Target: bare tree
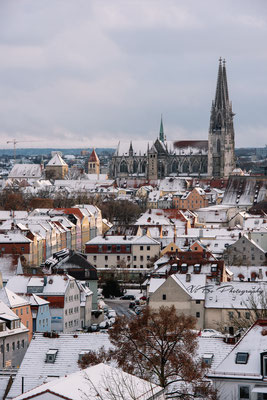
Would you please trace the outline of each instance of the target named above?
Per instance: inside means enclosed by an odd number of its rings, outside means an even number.
[[[130,319],[126,317],[119,317],[109,334],[113,349],[107,353],[103,352],[99,353],[90,352],[84,356],[81,365],[83,367],[109,359],[115,361],[117,365],[127,372],[144,379],[150,380],[166,389],[169,398],[182,399],[186,400],[202,396],[206,399],[215,399],[216,395],[205,378],[206,368],[203,364],[201,359],[197,357],[197,335],[195,331],[195,318],[183,315],[177,315],[174,307],[161,307],[157,312],[148,307],[138,316]]]
[[[233,310],[229,322],[234,328],[239,329],[247,329],[254,323],[259,319],[267,319],[267,294],[266,290],[263,290],[257,294],[250,294],[247,301],[243,302],[245,307],[242,311],[233,308]]]

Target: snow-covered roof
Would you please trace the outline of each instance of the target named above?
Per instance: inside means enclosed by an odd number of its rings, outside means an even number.
[[[166,280],[165,278],[151,278],[149,284],[149,293],[151,294],[155,292]]]
[[[50,275],[46,277],[40,277],[34,276],[31,277],[27,276],[18,275],[10,278],[6,285],[6,287],[16,293],[23,294],[27,293],[27,287],[39,287],[41,291],[36,294],[49,295],[64,295],[68,285],[70,279],[74,281],[76,279],[67,275]],[[46,278],[46,285],[45,283],[45,279]]]
[[[86,244],[90,245],[101,244],[129,244],[133,245],[135,244],[142,245],[142,244],[146,245],[150,245],[159,244],[156,240],[146,235],[141,236],[121,236],[106,235],[105,237],[102,236],[98,236],[88,241]]]
[[[47,166],[67,166],[66,162],[63,160],[59,153],[56,153],[52,158],[47,164]]]
[[[247,309],[252,308],[251,299],[253,298],[257,304],[259,309],[261,309],[263,305],[262,306],[261,298],[262,294],[266,293],[267,288],[267,284],[264,282],[233,282],[223,283],[219,285],[213,284],[209,284],[204,287],[199,289],[195,288],[196,291],[206,292],[205,304],[205,308],[237,309]]]
[[[53,380],[17,397],[16,400],[26,399],[30,397],[47,392],[55,395],[73,400],[83,400],[87,398],[91,400],[96,400],[100,398],[103,400],[109,400],[110,396],[118,400],[130,400],[134,398],[141,400],[147,400],[156,398],[159,394],[163,393],[163,388],[154,384],[127,373],[120,369],[101,363],[58,379]]]
[[[185,281],[187,280],[186,274],[173,274],[175,275],[171,275],[171,278],[194,300],[204,300],[205,298],[205,291],[203,290],[195,290],[198,288],[204,287],[206,283],[206,275],[204,274],[192,274],[190,278],[190,282]]]
[[[199,357],[203,357],[204,355],[209,354],[213,355],[212,359],[211,368],[214,369],[221,363],[223,359],[227,356],[234,346],[235,345],[229,344],[224,342],[224,338],[222,337],[210,337],[198,336],[197,340],[198,342],[198,346],[197,353]]]
[[[29,239],[21,233],[13,233],[11,232],[7,234],[0,234],[0,243],[30,243],[33,241]]]
[[[226,378],[229,377],[251,379],[262,379],[261,364],[260,355],[262,352],[266,352],[267,345],[266,334],[266,321],[262,325],[262,321],[257,321],[246,333],[233,348],[232,350],[217,367],[209,372],[209,376],[218,376]],[[247,363],[236,363],[237,353],[248,353]]]
[[[154,143],[151,141],[134,141],[132,142],[133,154],[136,155],[141,155],[143,156],[147,154],[147,149],[149,145],[149,149],[153,144]],[[119,142],[115,152],[113,156],[129,156],[129,152],[130,144],[129,142]]]
[[[182,191],[182,192],[186,189],[187,183],[186,179],[181,177],[169,177],[165,178],[160,181],[159,190],[165,192],[173,192]]]
[[[5,287],[0,290],[0,300],[4,302],[7,306],[11,308],[25,306],[25,305],[29,305],[29,302],[22,297],[17,295],[6,287]]]
[[[13,398],[21,394],[21,385],[22,377],[24,377],[24,390],[26,392],[47,381],[49,377],[61,377],[79,370],[78,361],[80,351],[87,350],[97,350],[103,346],[108,350],[111,345],[107,334],[99,333],[92,333],[74,334],[78,337],[73,337],[73,334],[61,334],[56,338],[45,337],[40,333],[36,333],[31,341],[15,379],[10,390],[8,397]],[[46,363],[46,353],[51,349],[57,350],[57,352],[54,363]]]
[[[232,279],[235,281],[240,281],[240,276],[242,275],[243,276],[241,279],[245,281],[247,281],[249,277],[250,280],[253,273],[255,276],[255,280],[258,281],[266,281],[267,283],[267,266],[228,266],[227,268],[227,272],[230,272],[232,275]]]
[[[41,178],[42,174],[42,169],[41,165],[37,164],[15,164],[10,172],[8,176],[8,178],[17,179],[23,179],[32,178],[37,179]]]
[[[169,219],[169,218],[165,216],[163,210],[157,209],[153,209],[149,211],[147,211],[141,215],[135,223],[135,225],[173,225],[172,221],[171,223]]]

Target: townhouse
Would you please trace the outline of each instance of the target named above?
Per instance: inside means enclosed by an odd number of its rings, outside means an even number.
[[[146,235],[140,236],[111,236],[105,235],[104,237],[99,236],[86,243],[85,253],[87,254],[87,260],[98,269],[101,268],[110,268],[114,267],[123,268],[142,269],[147,269],[151,267],[151,261],[154,257],[159,255],[160,249],[160,243],[154,239]]]
[[[173,204],[174,208],[182,209],[195,210],[203,207],[207,207],[208,205],[208,198],[205,191],[200,187],[196,187],[192,190],[182,194],[180,193],[175,193],[173,196]]]
[[[28,346],[28,334],[29,330],[21,323],[20,317],[9,308],[5,303],[0,300],[0,354],[1,356],[0,361],[0,365],[2,369],[9,368],[18,368],[24,356]]]
[[[0,290],[0,300],[6,304],[20,319],[22,323],[28,330],[28,342],[30,342],[32,337],[33,331],[33,324],[31,308],[29,301],[20,296],[19,296],[10,290],[6,287],[5,287]]]
[[[148,288],[149,304],[152,308],[159,309],[161,305],[170,306],[174,305],[178,313],[182,313],[196,317],[196,325],[198,329],[219,329],[226,332],[234,330],[236,317],[245,319],[249,322],[255,318],[255,303],[260,310],[265,306],[261,300],[266,290],[266,282],[215,282],[207,281],[207,274],[203,273],[199,274],[173,274],[167,278],[152,278]]]
[[[36,294],[43,299],[50,303],[51,323],[51,330],[59,332],[73,332],[81,327],[80,318],[80,291],[75,278],[68,275],[58,275],[30,276],[19,275],[10,278],[6,285],[7,288],[20,295],[32,294]]]

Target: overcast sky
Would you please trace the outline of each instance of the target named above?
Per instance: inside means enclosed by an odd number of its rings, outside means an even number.
[[[235,115],[236,146],[264,146],[267,141],[267,0],[261,0],[36,0],[0,0],[0,147],[9,148],[7,140],[15,138],[22,141],[16,147],[108,147],[116,145],[118,141],[147,139],[152,140],[158,135],[161,112],[163,116],[165,133],[168,140],[207,139],[211,104],[215,91],[219,56],[226,58],[229,92]]]

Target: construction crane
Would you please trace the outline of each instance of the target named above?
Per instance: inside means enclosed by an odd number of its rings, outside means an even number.
[[[13,139],[8,141],[7,140],[7,144],[11,143],[13,144],[14,154],[14,158],[16,161],[16,144],[22,142],[32,142],[37,140],[19,140]]]

